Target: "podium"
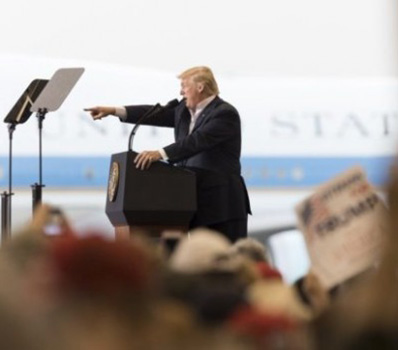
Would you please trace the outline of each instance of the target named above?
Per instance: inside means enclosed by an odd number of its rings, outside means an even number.
[[[115,228],[116,239],[122,239],[129,238],[131,234],[141,233],[154,237],[159,237],[164,230],[173,230],[187,232],[190,221],[196,210],[196,174],[188,170],[170,165],[160,161],[152,163],[149,169],[141,170],[136,168],[134,162],[137,152],[128,151],[123,153],[113,154],[111,158],[106,205],[106,214]]]

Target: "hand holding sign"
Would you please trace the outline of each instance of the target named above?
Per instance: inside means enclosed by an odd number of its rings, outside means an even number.
[[[312,265],[312,269],[319,277],[323,285],[329,288],[334,286],[372,266],[377,261],[386,229],[386,208],[368,182],[362,169],[356,166],[320,187],[312,196],[305,200],[296,207],[299,223],[299,227],[304,234]]]

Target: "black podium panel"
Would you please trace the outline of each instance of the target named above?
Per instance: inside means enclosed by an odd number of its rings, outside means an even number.
[[[154,162],[148,170],[135,169],[134,159],[137,153],[133,152],[125,152],[112,155],[111,159],[106,206],[106,213],[113,226],[136,225],[176,225],[187,226],[196,210],[196,181],[195,174],[188,170],[173,166],[163,162]]]

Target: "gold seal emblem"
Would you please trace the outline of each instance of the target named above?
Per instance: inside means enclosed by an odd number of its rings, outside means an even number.
[[[111,165],[108,183],[108,197],[110,202],[114,202],[116,198],[118,189],[119,179],[119,166],[118,162],[114,161]]]

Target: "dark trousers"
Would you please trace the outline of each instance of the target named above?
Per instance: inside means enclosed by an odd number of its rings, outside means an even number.
[[[225,236],[233,243],[236,241],[241,238],[246,238],[247,236],[247,219],[239,220],[233,220],[214,224],[208,225],[205,226],[208,228],[217,231],[221,233]]]

